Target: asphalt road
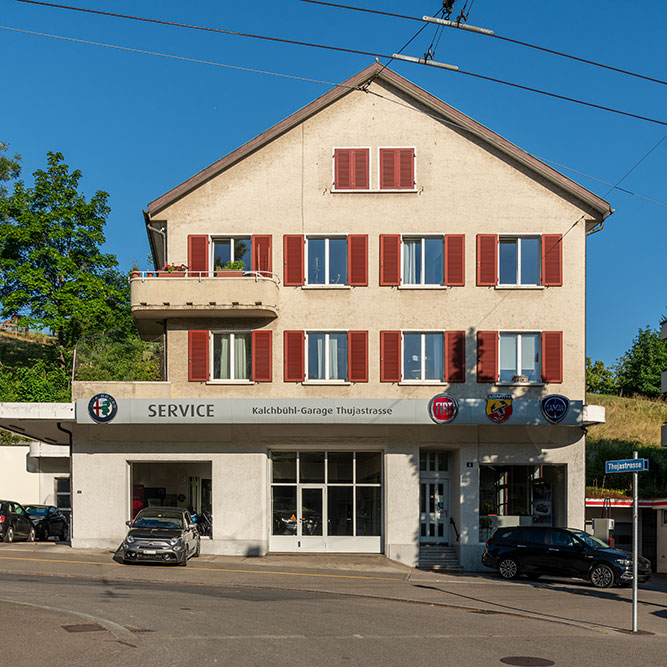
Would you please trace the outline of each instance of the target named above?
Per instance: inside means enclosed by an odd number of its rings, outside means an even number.
[[[329,561],[328,569],[313,568],[319,561],[200,558],[186,568],[117,565],[108,553],[76,552],[47,545],[0,545],[0,664],[13,666],[168,665],[457,665],[502,665],[501,660],[514,657],[540,658],[558,665],[663,665],[667,654],[667,591],[660,584],[641,590],[640,627],[653,633],[634,636],[620,632],[631,621],[628,590],[595,591],[584,584],[555,580],[543,583],[503,582],[493,577],[450,577],[395,567],[387,561],[363,561],[367,569],[349,568],[350,561]]]

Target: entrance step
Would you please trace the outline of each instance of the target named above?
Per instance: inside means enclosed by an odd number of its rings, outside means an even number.
[[[459,563],[455,547],[451,547],[447,545],[432,544],[434,545],[420,545],[417,568],[444,571],[462,572],[463,568]]]

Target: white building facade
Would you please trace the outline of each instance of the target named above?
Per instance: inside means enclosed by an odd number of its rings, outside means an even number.
[[[454,554],[465,570],[478,570],[485,540],[497,526],[535,523],[584,528],[585,428],[605,419],[601,408],[585,405],[585,259],[587,238],[611,212],[608,203],[390,70],[373,65],[151,203],[144,215],[156,269],[132,274],[132,310],[143,338],[164,340],[167,359],[163,383],[74,382],[74,415],[61,415],[46,423],[0,409],[0,426],[49,431],[50,436],[72,447],[73,546],[116,546],[123,538],[126,521],[142,506],[181,506],[212,515],[212,536],[201,544],[204,553],[259,555],[271,552],[381,553],[411,566]]]

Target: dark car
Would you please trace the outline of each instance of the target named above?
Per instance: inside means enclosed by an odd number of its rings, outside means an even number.
[[[188,558],[200,556],[200,535],[196,526],[187,510],[172,508],[156,507],[142,509],[132,521],[126,522],[130,529],[119,549],[123,562],[148,562],[171,563],[186,566]]]
[[[61,541],[67,541],[69,534],[69,527],[67,517],[54,506],[44,505],[25,505],[25,509],[28,513],[36,531],[36,536],[38,540],[48,540],[49,537],[56,537]]]
[[[23,539],[30,542],[34,542],[36,533],[35,529],[29,515],[23,506],[17,502],[11,501],[0,500],[0,539],[4,542],[12,542],[18,539]]]
[[[580,530],[533,526],[500,528],[488,540],[482,559],[483,565],[496,569],[504,579],[514,579],[523,573],[531,578],[547,575],[575,577],[588,580],[596,587],[606,588],[615,584],[632,583],[632,553],[612,548],[606,543]],[[647,558],[638,557],[638,582],[646,582],[651,576],[651,563]]]

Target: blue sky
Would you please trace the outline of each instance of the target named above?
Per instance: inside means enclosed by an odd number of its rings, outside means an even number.
[[[82,187],[89,195],[99,188],[109,192],[112,211],[108,221],[106,250],[116,254],[123,270],[135,263],[147,268],[148,247],[141,212],[147,203],[326,91],[328,86],[8,31],[0,29],[0,57],[3,63],[3,100],[0,106],[0,139],[22,154],[25,180],[44,163],[47,150],[62,151],[68,164],[83,171]],[[394,61],[391,68],[535,155],[614,184],[667,133],[667,127],[566,102],[433,68]],[[610,365],[627,350],[639,327],[656,326],[667,310],[667,208],[620,191],[562,168],[562,172],[608,200],[616,211],[600,233],[590,237],[588,249],[587,354]],[[468,23],[494,29],[496,33],[661,79],[666,79],[667,47],[664,37],[667,3],[653,1],[589,0],[583,2],[474,0]],[[2,0],[2,26],[334,82],[342,81],[369,64],[373,58],[92,15]],[[295,0],[258,0],[254,3],[157,1],[71,0],[70,5],[385,53],[395,53],[420,28],[420,23],[313,5]],[[458,65],[462,69],[667,121],[667,86],[586,65],[483,36],[445,28],[433,59]],[[621,184],[623,188],[667,205],[667,139]],[[442,4],[436,0],[347,0],[348,4],[415,16],[434,15]],[[403,53],[421,57],[434,37],[435,27],[428,27]]]

